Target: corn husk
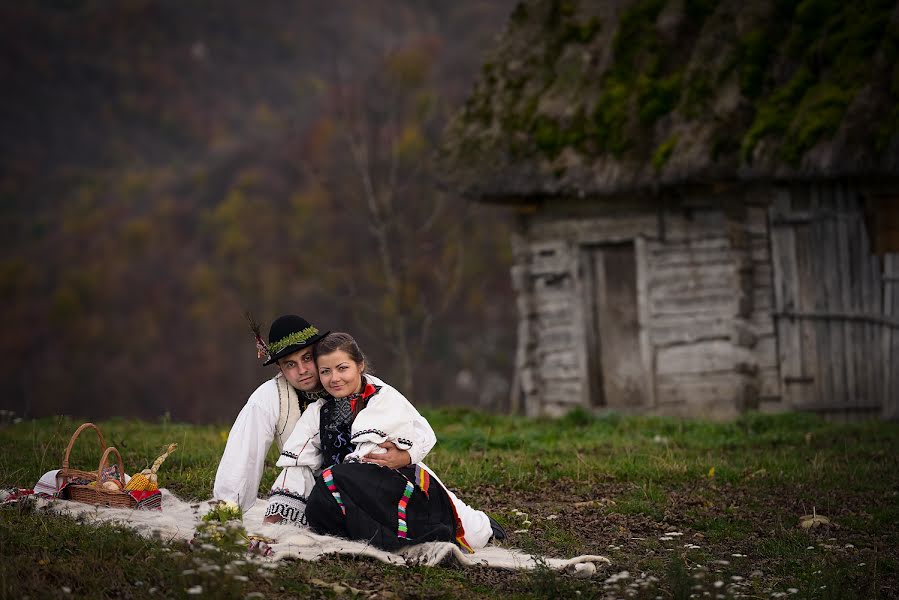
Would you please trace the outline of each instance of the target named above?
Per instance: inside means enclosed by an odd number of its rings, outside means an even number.
[[[166,459],[177,447],[177,443],[171,443],[163,454],[158,457],[154,462],[150,470],[153,475],[155,476],[159,468]]]
[[[143,470],[139,473],[134,475],[124,489],[129,491],[156,490],[158,489],[157,471],[166,459],[177,447],[177,443],[171,443],[163,454],[156,458],[151,467]]]

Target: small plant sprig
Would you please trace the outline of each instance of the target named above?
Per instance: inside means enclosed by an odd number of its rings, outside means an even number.
[[[224,501],[217,504],[211,508],[211,510],[202,517],[202,521],[207,522],[213,522],[225,523],[233,520],[242,521],[242,510],[239,505],[231,501]]]

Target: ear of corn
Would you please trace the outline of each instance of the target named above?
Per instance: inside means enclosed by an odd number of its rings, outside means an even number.
[[[131,477],[128,483],[123,489],[127,491],[136,491],[149,490],[151,485],[149,479],[142,473],[138,473]]]

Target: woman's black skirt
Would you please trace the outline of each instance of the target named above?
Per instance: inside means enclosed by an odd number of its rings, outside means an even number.
[[[432,541],[455,541],[455,514],[449,498],[439,482],[429,486],[429,475],[413,465],[395,470],[371,464],[351,462],[332,466],[317,476],[306,507],[307,524],[317,533],[337,536],[369,543],[384,550],[393,551],[410,544]]]

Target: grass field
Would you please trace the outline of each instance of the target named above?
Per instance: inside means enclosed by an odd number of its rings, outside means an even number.
[[[365,559],[332,558],[316,563],[291,561],[262,570],[233,550],[191,551],[186,545],[144,539],[122,528],[90,526],[37,510],[28,502],[0,507],[0,593],[4,597],[216,597],[519,598],[894,598],[899,596],[899,456],[899,425],[882,423],[834,424],[806,415],[749,415],[727,424],[648,417],[592,416],[578,411],[558,421],[492,416],[454,409],[426,413],[440,440],[427,461],[465,500],[495,516],[511,534],[505,544],[556,558],[588,553],[609,556],[613,566],[589,580],[541,569],[523,574],[484,569],[396,568]],[[155,423],[113,419],[100,424],[109,443],[121,448],[128,473],[144,468],[171,441],[180,446],[160,472],[161,484],[184,499],[208,499],[228,428],[173,423],[163,419]],[[0,487],[31,487],[44,471],[58,467],[67,441],[79,422],[56,418],[0,424]],[[99,458],[95,440],[86,437],[76,445],[72,465],[92,469]],[[831,522],[807,530],[800,526],[800,516],[814,512]],[[262,483],[265,490],[277,473],[270,467]]]

